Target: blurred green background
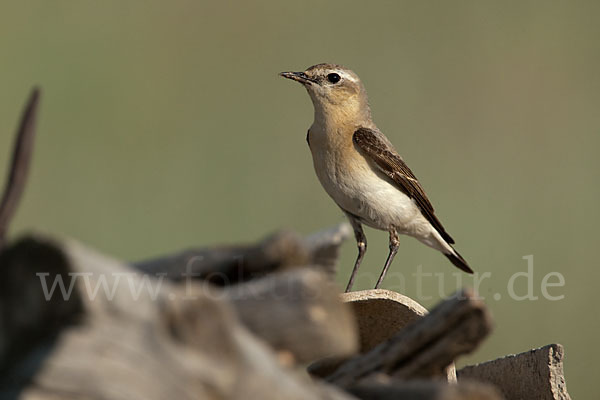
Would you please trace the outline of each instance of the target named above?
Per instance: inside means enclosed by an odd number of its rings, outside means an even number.
[[[475,270],[492,274],[479,287],[495,316],[496,331],[475,354],[461,360],[461,364],[481,361],[555,342],[565,344],[568,389],[575,398],[591,398],[598,370],[600,317],[597,308],[600,165],[596,156],[600,141],[600,2],[528,1],[379,2],[257,1],[253,2],[157,1],[1,1],[0,9],[0,166],[7,164],[18,114],[33,84],[43,87],[42,111],[31,179],[11,235],[37,229],[75,237],[105,252],[124,259],[141,259],[193,245],[253,241],[283,226],[306,234],[343,221],[343,215],[319,186],[304,137],[312,121],[312,105],[303,88],[276,75],[282,70],[299,70],[320,62],[338,62],[359,73],[370,95],[374,118],[426,187],[439,216]],[[429,307],[456,289],[454,269],[442,256],[409,238],[403,240],[386,287],[400,290]],[[387,234],[368,229],[369,248],[356,289],[371,288],[387,254]],[[510,276],[527,268],[526,255],[534,255],[533,288],[538,301],[516,301],[506,294]],[[554,302],[541,297],[540,285],[545,274],[555,271],[564,274],[565,286],[548,289],[551,295],[565,298]],[[357,251],[352,239],[344,246],[339,282],[345,284]],[[433,276],[426,278],[421,292],[412,274],[419,268]],[[526,279],[517,279],[516,293],[527,292]],[[473,280],[463,275],[465,285]]]

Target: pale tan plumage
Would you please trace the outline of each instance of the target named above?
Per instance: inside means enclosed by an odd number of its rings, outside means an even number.
[[[451,245],[455,242],[446,231],[435,215],[430,202],[416,177],[404,162],[387,138],[378,130],[372,120],[366,92],[358,76],[350,70],[336,64],[318,64],[302,72],[284,72],[281,76],[301,82],[309,93],[314,106],[314,120],[307,137],[316,173],[325,190],[347,215],[354,229],[359,252],[347,289],[349,291],[366,250],[366,239],[361,227],[363,223],[374,228],[388,231],[390,235],[390,252],[376,287],[380,285],[398,249],[398,234],[410,235],[447,256],[453,264],[467,272],[472,272],[466,262]]]

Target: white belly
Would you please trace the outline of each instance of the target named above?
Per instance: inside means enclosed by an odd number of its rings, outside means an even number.
[[[376,229],[387,230],[393,225],[399,233],[421,238],[430,237],[432,227],[422,215],[415,202],[401,191],[381,173],[375,171],[361,155],[352,148],[353,156],[340,159],[340,151],[328,151],[324,149],[312,149],[313,160],[316,173],[322,185],[333,200],[344,210],[360,218],[363,223]]]

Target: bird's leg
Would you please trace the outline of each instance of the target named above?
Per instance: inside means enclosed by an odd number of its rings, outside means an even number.
[[[399,242],[398,235],[396,229],[392,226],[390,226],[389,231],[389,253],[386,262],[379,278],[375,287],[375,290],[379,288],[384,279],[388,269],[392,262],[398,250],[399,246]]]
[[[361,223],[353,215],[347,214],[354,231],[355,236],[357,243],[358,251],[358,255],[349,281],[345,290],[345,292],[349,292],[353,285],[355,277],[364,256],[366,252],[367,244],[366,236],[364,234]]]

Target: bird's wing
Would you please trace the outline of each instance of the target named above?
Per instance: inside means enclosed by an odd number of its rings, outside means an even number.
[[[413,173],[400,156],[386,137],[379,131],[367,128],[360,128],[353,133],[353,142],[358,148],[359,152],[374,164],[378,170],[390,178],[401,191],[414,200],[424,216],[445,240],[450,244],[454,244],[452,237],[446,232],[441,223],[434,214],[434,209],[424,190]]]

